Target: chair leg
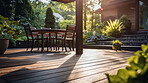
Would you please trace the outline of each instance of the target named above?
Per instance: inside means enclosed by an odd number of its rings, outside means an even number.
[[[32,44],[31,53],[34,47],[34,40],[32,40]]]
[[[74,52],[74,39],[72,42],[72,48]]]
[[[39,51],[39,40],[37,40],[38,48]]]
[[[66,45],[66,41],[64,39],[64,45],[66,53],[67,52]]]
[[[68,45],[71,52],[71,45],[70,41],[68,41]]]
[[[52,39],[50,37],[50,48],[52,52]]]
[[[63,52],[64,41],[62,39],[62,50]]]
[[[47,37],[47,50],[48,52],[48,48],[49,44],[48,46],[49,42]]]
[[[26,49],[28,52],[29,40],[27,40],[27,41],[27,49]]]
[[[60,44],[60,40],[59,39],[57,43],[58,45],[58,52],[59,50]]]
[[[52,43],[53,47],[54,51],[55,50],[55,46],[54,42],[55,43],[53,38],[53,45]]]

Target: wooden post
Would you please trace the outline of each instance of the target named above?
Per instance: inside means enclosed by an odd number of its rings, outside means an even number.
[[[84,54],[83,53],[83,0],[76,0],[76,55]]]
[[[135,0],[136,5],[135,6],[135,32],[139,31],[139,0]]]

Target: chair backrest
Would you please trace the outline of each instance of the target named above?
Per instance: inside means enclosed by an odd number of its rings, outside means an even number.
[[[33,38],[33,37],[31,29],[29,25],[30,24],[25,24],[27,25],[23,25],[24,27],[27,38],[28,40],[29,38],[30,36],[32,40]]]
[[[75,25],[67,25],[65,36],[65,38],[73,38],[74,40],[75,34]]]

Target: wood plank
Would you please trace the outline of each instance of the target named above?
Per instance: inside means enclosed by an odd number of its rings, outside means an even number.
[[[106,83],[107,81],[105,74],[106,73],[114,72],[114,74],[117,72],[118,68],[122,69],[123,67],[124,69],[124,65],[122,68],[122,66],[120,67],[118,67],[107,71],[96,74],[88,76],[81,78],[80,78],[73,80],[65,82],[67,83]]]
[[[101,77],[103,73],[104,75],[104,72],[112,70],[121,68],[125,66],[126,65],[117,67],[109,68],[105,67],[107,68],[100,68],[92,70],[86,71],[75,73],[70,73],[66,75],[57,76],[52,78],[48,78],[48,76],[44,76],[44,78],[32,81],[34,82],[32,83],[53,83],[53,82],[57,83],[61,82],[65,82],[77,79],[89,76],[97,74],[99,74],[99,77]],[[22,81],[18,81],[18,83],[22,83],[20,82]],[[25,82],[24,79],[22,82]],[[29,81],[31,81],[30,79]],[[101,73],[101,76],[100,75]]]
[[[18,70],[24,68],[33,70],[33,69],[37,70],[38,69],[42,70],[40,69],[45,69],[46,66],[46,69],[52,69],[56,68],[62,64],[63,63],[67,61],[60,62],[56,61],[55,62],[51,63],[53,62],[48,62],[35,64],[31,65],[21,66],[17,67],[19,66],[15,67],[5,68],[0,69],[1,73],[2,75],[2,73],[6,73]],[[78,61],[76,61],[76,59],[69,60],[68,64],[66,64],[62,67],[70,66],[73,66],[73,63],[76,62],[78,63],[78,65],[84,64],[88,64],[94,62],[101,62],[105,61],[114,60],[115,59],[117,61],[122,60],[126,60],[128,57],[124,59],[112,58],[114,59],[107,58],[109,59],[105,58],[107,59],[100,59],[102,58],[98,59],[84,60],[82,59]]]
[[[63,61],[63,60],[66,60],[72,56],[67,56],[61,59],[58,59],[58,61]],[[53,60],[46,60],[46,61],[43,60],[43,62],[49,62],[50,61],[50,62],[53,62],[54,65],[54,62],[57,63],[57,60],[55,60],[52,58]],[[81,57],[81,60],[85,58]],[[31,60],[29,59],[29,62],[32,61],[32,59]],[[6,67],[10,65],[4,65],[4,66],[6,66]],[[94,58],[97,59],[97,57],[93,57]],[[41,65],[42,61],[40,62]],[[90,58],[92,58],[92,57],[89,58],[91,60]],[[38,59],[40,61],[40,59]],[[88,58],[88,57],[85,57]],[[77,58],[74,58],[77,59]],[[28,59],[26,60],[27,61]],[[34,59],[33,60],[34,61]],[[45,57],[46,58],[46,57]],[[49,57],[50,58],[50,57]],[[99,58],[99,57],[98,57]],[[11,62],[11,61],[10,61]],[[36,62],[37,62],[37,61]],[[51,63],[52,64],[52,63]],[[3,65],[3,64],[2,64]],[[5,69],[6,70],[6,69]]]
[[[123,67],[127,66],[127,61],[126,59],[130,57],[125,55],[131,55],[129,51],[127,54],[124,50],[124,52],[116,52],[108,50],[96,50],[92,49],[94,50],[85,50],[83,55],[79,56],[75,56],[73,53],[69,53],[69,54],[61,58],[60,55],[53,53],[56,56],[50,55],[47,53],[40,54],[36,53],[35,54],[38,54],[34,56],[39,56],[38,59],[31,55],[31,58],[29,58],[24,59],[26,56],[19,57],[21,56],[15,57],[7,57],[7,59],[13,59],[24,60],[22,63],[25,63],[25,61],[35,62],[37,63],[26,65],[18,66],[12,67],[0,68],[0,73],[2,80],[0,78],[0,83],[5,82],[6,79],[7,81],[6,83],[12,82],[10,83],[35,83],[33,82],[42,83],[63,82],[74,83],[72,82],[78,83],[76,82],[88,83],[92,82],[97,83],[102,83],[106,81],[106,76],[103,74],[107,72],[112,74],[120,68],[125,68]],[[0,59],[4,60],[4,57],[0,57]],[[14,61],[11,62],[15,62],[13,63],[20,62],[16,60],[16,62]],[[10,62],[8,60],[8,66],[11,61]]]
[[[47,79],[51,78],[65,75],[69,74],[70,71],[71,73],[71,74],[76,72],[80,72],[89,71],[97,69],[107,67],[105,66],[110,66],[118,64],[122,64],[126,62],[127,61],[121,62],[114,61],[116,62],[114,63],[115,62],[111,63],[111,62],[104,64],[99,65],[87,66],[88,65],[85,66],[83,65],[79,67],[80,66],[71,67],[67,68],[69,67],[65,68],[65,69],[67,70],[63,70],[64,68],[62,69],[58,69],[61,71],[52,70],[54,71],[50,70],[45,71],[47,72],[42,72],[38,73],[38,72],[31,74],[26,75],[27,78],[25,79],[29,81],[32,80],[42,79],[49,78]],[[17,80],[18,80],[17,78],[19,77],[19,80],[23,79],[24,79],[25,75],[26,74],[22,74],[22,76],[18,76],[16,78],[14,75],[12,80],[11,79],[11,77],[9,78],[6,78],[11,81]],[[23,78],[20,77],[24,76],[23,77]]]

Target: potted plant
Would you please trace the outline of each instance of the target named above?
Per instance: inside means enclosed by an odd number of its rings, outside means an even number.
[[[116,20],[112,21],[111,20],[106,22],[109,23],[105,26],[106,27],[102,29],[102,34],[107,36],[110,37],[120,38],[123,34],[123,31],[124,27],[122,23],[123,22],[118,21],[120,20],[114,19]]]
[[[118,40],[113,40],[113,44],[112,49],[118,51],[116,50],[121,50],[121,45],[123,45],[123,43]]]
[[[22,35],[22,31],[19,30],[19,31],[14,28],[17,27],[19,23],[19,21],[9,21],[9,19],[5,17],[4,18],[1,14],[0,16],[0,55],[3,55],[6,50],[8,47],[9,43],[9,39],[12,38],[17,39],[18,38],[17,35]]]

